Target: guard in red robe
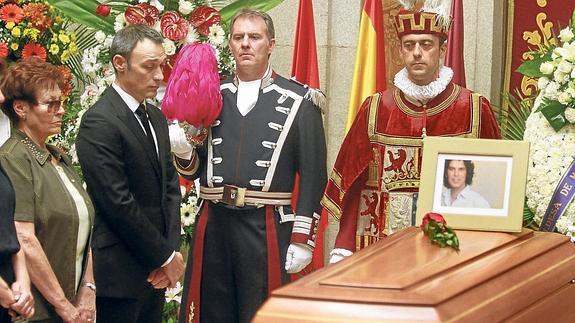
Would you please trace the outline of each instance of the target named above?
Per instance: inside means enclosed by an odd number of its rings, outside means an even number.
[[[329,262],[336,262],[383,237],[414,224],[421,169],[423,136],[443,136],[473,138],[500,138],[500,132],[488,100],[480,95],[451,82],[452,70],[440,64],[446,49],[445,41],[450,23],[449,19],[439,19],[439,14],[428,12],[400,11],[395,18],[395,26],[401,41],[400,54],[407,66],[395,76],[394,83],[395,87],[367,98],[362,105],[341,147],[321,203],[330,214],[340,221],[340,229]]]

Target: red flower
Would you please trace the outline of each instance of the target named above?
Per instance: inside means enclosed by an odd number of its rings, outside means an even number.
[[[124,14],[127,21],[131,24],[137,24],[146,25],[151,27],[158,21],[159,17],[159,10],[155,7],[146,3],[140,3],[140,4],[128,6]]]
[[[6,58],[8,56],[9,50],[7,44],[4,42],[0,42],[0,58]]]
[[[184,19],[175,11],[168,11],[162,16],[160,25],[163,36],[173,41],[176,41],[184,39],[188,33],[189,22]]]
[[[35,43],[28,43],[23,47],[22,52],[22,58],[24,59],[35,56],[36,57],[40,58],[42,61],[46,61],[47,54],[46,49],[39,44]]]
[[[451,247],[459,251],[459,241],[457,236],[455,232],[451,228],[447,226],[447,223],[441,214],[429,212],[422,218],[422,223],[420,227],[424,233],[429,239],[433,243],[438,245],[441,247]]]
[[[0,19],[7,23],[8,22],[13,22],[16,24],[20,23],[24,17],[24,12],[22,8],[14,4],[7,4],[0,9]]]
[[[26,18],[33,19],[40,16],[44,15],[44,13],[48,8],[44,4],[38,3],[28,3],[24,5],[23,6],[23,13]]]
[[[203,5],[195,9],[191,14],[189,18],[190,23],[197,29],[199,33],[205,36],[209,35],[209,29],[212,25],[221,23],[221,16],[219,12],[215,9],[211,7]]]
[[[427,232],[427,228],[430,221],[431,220],[432,220],[443,225],[447,225],[447,223],[441,214],[430,212],[429,212],[423,217],[422,222],[420,228],[425,232]]]
[[[52,26],[52,21],[50,17],[42,14],[33,18],[30,19],[32,19],[31,21],[35,28],[36,28],[41,31],[45,31],[46,30]]]
[[[111,9],[110,7],[106,5],[101,4],[99,5],[98,5],[95,11],[96,15],[103,16],[108,16],[110,13]]]
[[[71,71],[68,67],[61,65],[62,66],[58,66],[58,71],[64,81],[64,83],[61,89],[62,95],[62,96],[67,97],[72,91],[72,86],[70,82],[71,82],[72,76]]]

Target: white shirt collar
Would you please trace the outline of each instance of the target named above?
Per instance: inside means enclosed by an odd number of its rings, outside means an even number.
[[[408,78],[408,73],[406,68],[404,68],[397,73],[394,78],[394,85],[401,90],[410,101],[415,102],[426,102],[434,98],[446,89],[447,85],[451,82],[453,76],[453,72],[451,68],[443,66],[440,69],[438,78],[429,84],[421,86],[414,83]]]
[[[130,110],[131,110],[134,114],[137,109],[141,103],[142,102],[139,102],[132,96],[125,91],[115,82],[114,83],[113,81],[112,86],[118,93],[122,99],[126,104]]]

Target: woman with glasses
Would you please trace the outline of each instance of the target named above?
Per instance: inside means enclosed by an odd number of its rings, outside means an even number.
[[[16,199],[14,219],[19,242],[25,254],[27,266],[33,286],[32,292],[35,300],[35,313],[30,322],[92,322],[95,317],[95,288],[89,242],[93,221],[94,209],[80,179],[74,170],[70,159],[54,146],[46,143],[49,137],[60,133],[64,106],[61,101],[63,79],[55,66],[34,58],[29,58],[11,65],[0,85],[1,90],[5,97],[4,112],[10,119],[13,127],[11,136],[0,148],[0,162],[10,179],[14,188]]]

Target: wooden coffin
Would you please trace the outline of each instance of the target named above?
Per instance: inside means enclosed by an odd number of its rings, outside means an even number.
[[[462,250],[458,252],[450,248],[440,248],[430,243],[418,228],[412,227],[397,233],[359,252],[339,263],[332,265],[300,279],[275,291],[258,312],[252,322],[365,322],[410,321],[493,322],[505,320],[514,322],[575,322],[575,246],[564,235],[526,230],[516,234],[457,230]]]

